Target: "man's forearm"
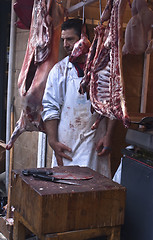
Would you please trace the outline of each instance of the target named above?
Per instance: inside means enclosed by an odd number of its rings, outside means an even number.
[[[115,118],[114,120],[108,119],[107,126],[107,128],[106,135],[110,137],[113,135],[114,129],[116,125],[117,120]]]
[[[57,131],[58,127],[58,119],[52,119],[54,120],[49,120],[45,121],[45,129],[48,137],[48,141],[50,146],[53,147],[54,143],[58,141]]]

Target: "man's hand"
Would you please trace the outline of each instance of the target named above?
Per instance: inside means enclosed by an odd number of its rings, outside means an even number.
[[[105,136],[99,139],[99,141],[97,142],[96,149],[97,153],[98,151],[98,156],[101,156],[107,154],[111,151],[112,140],[114,128],[116,124],[116,121],[118,120],[113,120],[109,119],[108,118],[107,129]]]
[[[111,150],[111,143],[110,139],[106,134],[104,137],[99,140],[96,146],[96,150],[99,157],[100,156],[108,154]]]
[[[70,152],[72,151],[70,148],[63,144],[59,142],[54,142],[56,143],[50,143],[50,145],[55,152],[55,154],[58,166],[63,166],[63,158],[65,158],[71,161],[72,161],[72,158],[63,152],[67,151]]]
[[[67,151],[69,152],[73,151],[70,148],[58,141],[57,133],[58,125],[58,120],[56,119],[52,119],[54,120],[49,120],[45,122],[45,127],[47,134],[48,138],[48,142],[51,147],[55,152],[56,159],[59,166],[63,166],[63,160],[61,159],[65,158],[71,161],[72,161],[72,158],[63,152]]]

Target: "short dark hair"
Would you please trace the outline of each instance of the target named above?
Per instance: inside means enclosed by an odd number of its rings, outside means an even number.
[[[69,19],[64,22],[63,23],[61,27],[61,30],[73,29],[72,28],[75,30],[76,35],[80,38],[81,36],[82,22],[82,20],[77,18],[72,18],[74,19]]]

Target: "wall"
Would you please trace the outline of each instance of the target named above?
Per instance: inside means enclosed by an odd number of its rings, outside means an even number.
[[[139,112],[140,103],[141,91],[142,69],[143,71],[143,56],[129,55],[125,55],[122,60],[123,66],[123,75],[125,87],[125,97],[127,109],[129,114],[133,112]],[[114,174],[120,162],[120,160],[122,156],[122,149],[126,147],[127,145],[125,141],[125,138],[127,130],[128,129],[123,126],[123,123],[118,121],[115,129],[113,143],[113,148],[111,156],[112,168],[112,174]]]
[[[139,113],[140,111],[141,97],[141,91],[143,75],[144,60],[144,56],[143,54],[141,55],[127,55],[123,57],[123,73],[125,88],[125,96],[127,108],[128,112],[130,116],[135,115],[135,113]],[[127,130],[123,125],[121,122],[118,122],[116,127],[115,129],[113,143],[113,148],[111,156],[112,168],[112,173],[114,174],[120,162],[120,159],[122,156],[121,150],[127,145],[125,141],[125,138]],[[153,113],[153,106],[152,102],[153,94],[153,67],[152,69],[153,61],[153,52],[150,57],[149,78],[148,90],[147,99],[147,103],[146,112],[149,113]],[[134,124],[129,127],[132,128],[136,128],[138,127]]]

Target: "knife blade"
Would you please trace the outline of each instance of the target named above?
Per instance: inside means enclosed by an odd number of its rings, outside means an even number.
[[[52,176],[48,176],[39,174],[33,174],[33,177],[37,179],[45,180],[46,181],[50,181],[55,183],[59,183],[73,185],[81,185],[78,183],[76,183],[69,181],[61,179],[58,179]]]
[[[63,173],[53,172],[52,176],[54,176],[54,177],[59,179],[74,180],[85,180],[92,179],[93,177],[93,175],[85,174],[73,173],[67,172]]]

